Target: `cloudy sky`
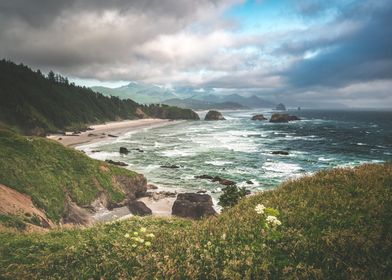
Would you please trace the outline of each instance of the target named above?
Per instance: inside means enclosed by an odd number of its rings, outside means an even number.
[[[174,88],[192,88],[198,91],[213,91],[220,94],[236,93],[257,95],[270,99],[295,103],[318,102],[324,104],[340,103],[356,107],[392,107],[392,1],[387,0],[228,0],[13,0],[0,0],[0,57],[5,58],[47,71],[51,69],[71,77],[77,83],[89,86],[100,84],[114,86],[124,84],[129,81],[151,83]]]

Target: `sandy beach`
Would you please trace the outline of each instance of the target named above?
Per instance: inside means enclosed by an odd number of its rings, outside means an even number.
[[[54,134],[47,136],[47,138],[55,140],[66,146],[74,147],[82,144],[91,143],[117,137],[123,134],[128,132],[146,128],[157,127],[177,123],[178,121],[169,120],[165,119],[138,119],[136,120],[127,120],[115,122],[109,122],[104,124],[92,125],[89,127],[93,130],[84,131],[79,134],[73,135],[69,132],[66,133],[66,135]]]

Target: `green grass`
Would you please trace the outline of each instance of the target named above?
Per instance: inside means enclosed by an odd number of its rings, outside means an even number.
[[[25,137],[14,133],[9,130],[0,128],[0,183],[10,187],[22,193],[30,195],[35,205],[45,210],[49,218],[58,223],[63,213],[67,193],[79,205],[89,205],[101,191],[105,191],[112,202],[121,202],[124,198],[124,192],[112,182],[113,175],[134,176],[136,173],[95,160],[89,158],[81,152],[65,147],[54,141],[37,137]],[[106,166],[106,171],[102,170],[101,166]]]
[[[196,222],[174,218],[136,218],[126,221],[97,226],[86,229],[60,230],[44,234],[0,234],[0,278],[9,279],[111,279],[392,279],[392,164],[380,165],[365,165],[355,169],[338,169],[320,172],[314,175],[285,183],[275,190],[261,193],[244,199],[236,206],[215,217]],[[265,228],[265,215],[256,214],[255,207],[258,203],[278,210],[282,226]],[[143,243],[133,238],[135,230],[144,239]],[[147,233],[153,233],[156,238],[148,237]],[[148,231],[142,232],[140,227],[145,227]],[[152,246],[144,245],[150,241]]]

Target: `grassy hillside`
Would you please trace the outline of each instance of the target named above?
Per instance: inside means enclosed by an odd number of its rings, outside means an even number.
[[[111,202],[120,202],[125,198],[123,190],[113,182],[113,175],[122,175],[130,177],[135,177],[136,173],[95,160],[89,158],[81,152],[65,147],[54,141],[38,137],[25,137],[14,133],[9,130],[0,128],[0,183],[30,196],[35,205],[45,210],[48,217],[57,223],[63,215],[66,201],[66,196],[69,195],[73,201],[82,206],[90,203],[97,197],[100,192],[105,192]]]
[[[27,134],[42,134],[67,129],[82,128],[91,123],[98,123],[123,119],[132,119],[141,117],[137,110],[144,110],[143,106],[129,99],[123,100],[117,97],[108,97],[95,92],[90,89],[70,84],[66,78],[51,73],[47,78],[39,71],[35,72],[26,66],[15,64],[9,61],[0,60],[0,122],[14,127]],[[172,119],[181,119],[183,115],[189,116],[188,119],[195,119],[194,113],[190,110],[168,107],[166,111],[180,111],[182,115],[170,114]],[[154,114],[152,110],[144,112],[143,116],[160,118],[165,114]]]
[[[392,279],[392,164],[380,165],[367,165],[354,169],[339,169],[319,172],[315,175],[284,183],[278,189],[258,194],[242,200],[240,204],[217,217],[197,222],[178,219],[139,218],[83,229],[56,231],[45,234],[0,234],[0,276],[5,279],[97,279],[101,277],[105,279]],[[282,224],[278,226],[267,226],[266,215],[276,215]],[[260,204],[267,206],[263,213]]]

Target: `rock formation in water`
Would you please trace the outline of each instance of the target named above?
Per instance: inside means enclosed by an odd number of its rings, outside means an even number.
[[[208,112],[205,117],[205,120],[225,120],[225,119],[221,113],[217,111],[212,110]]]

